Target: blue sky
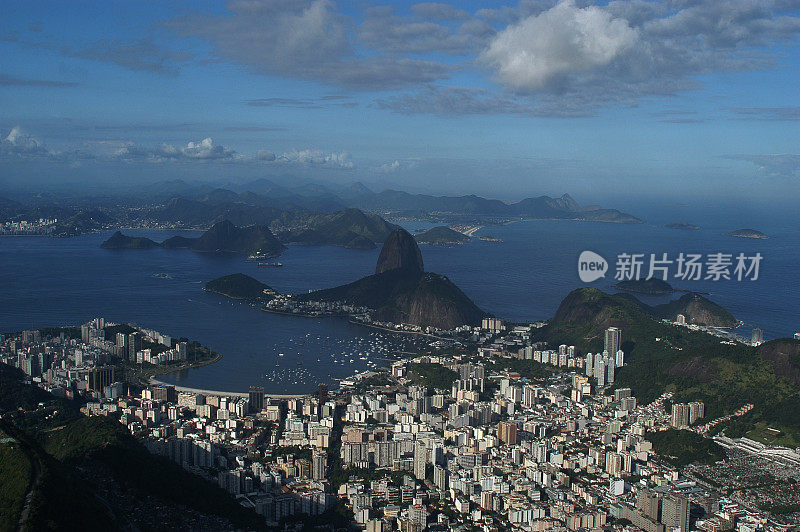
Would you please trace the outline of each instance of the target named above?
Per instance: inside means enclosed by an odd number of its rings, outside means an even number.
[[[214,2],[3,2],[0,36],[0,185],[10,188],[89,180],[107,184],[146,183],[162,179],[243,180],[255,177],[300,178],[441,193],[474,193],[503,198],[568,192],[584,202],[617,194],[785,198],[787,189],[797,194],[800,175],[800,2],[794,0],[532,1],[516,3],[336,3],[325,0]]]

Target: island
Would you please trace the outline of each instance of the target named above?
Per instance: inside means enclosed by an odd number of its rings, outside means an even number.
[[[275,257],[287,248],[280,243],[267,226],[256,225],[247,227],[238,227],[226,219],[215,224],[200,236],[196,238],[175,236],[158,243],[148,238],[127,236],[118,231],[100,245],[104,249],[151,249],[155,248],[176,249],[184,248],[200,252],[226,252],[260,254],[266,257]]]
[[[112,236],[101,244],[101,248],[108,249],[150,249],[160,247],[162,245],[146,237],[133,237],[122,234],[120,231],[116,231]]]
[[[247,275],[240,273],[236,273],[215,279],[206,283],[204,289],[233,299],[250,300],[260,299],[274,295],[275,291],[267,285]]]
[[[683,230],[699,230],[701,226],[691,224],[684,222],[673,222],[665,225],[665,227],[672,229]]]
[[[673,293],[675,290],[668,282],[655,278],[649,279],[641,279],[622,281],[615,284],[614,287],[619,290],[636,293],[651,295],[659,295]]]
[[[421,233],[415,236],[417,242],[421,244],[438,245],[445,245],[462,244],[471,240],[471,238],[465,234],[454,230],[446,226],[437,226]]]
[[[759,231],[751,229],[741,229],[726,233],[726,236],[741,238],[760,239],[764,239],[768,238],[767,235]]]

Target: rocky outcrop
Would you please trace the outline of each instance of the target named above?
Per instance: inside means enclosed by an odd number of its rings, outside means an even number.
[[[377,264],[375,273],[380,274],[391,270],[398,269],[410,272],[422,273],[424,269],[421,252],[413,236],[403,229],[397,229],[390,234],[384,243]]]
[[[405,230],[398,230],[390,234],[383,246],[376,269],[376,273],[348,284],[333,288],[295,296],[298,300],[341,301],[373,309],[375,318],[380,321],[436,327],[442,329],[451,329],[466,324],[477,325],[485,313],[472,302],[457,286],[444,276],[424,272],[421,253],[413,237]]]

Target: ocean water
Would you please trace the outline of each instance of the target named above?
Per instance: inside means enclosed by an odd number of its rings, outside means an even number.
[[[97,315],[119,322],[133,322],[177,337],[184,336],[200,341],[225,355],[219,363],[166,376],[163,380],[190,387],[244,392],[251,385],[264,385],[270,393],[300,393],[367,368],[364,356],[377,363],[412,348],[419,339],[406,335],[386,334],[333,318],[311,319],[274,315],[202,290],[204,281],[235,272],[246,273],[282,292],[301,292],[338,285],[372,273],[380,250],[350,250],[326,246],[315,247],[291,246],[280,258],[284,268],[259,269],[236,254],[198,254],[187,250],[103,250],[99,246],[111,233],[107,232],[64,239],[37,237],[0,237],[0,331],[7,332],[36,327],[84,323]],[[631,225],[553,221],[518,222],[504,226],[486,226],[476,234],[501,238],[502,242],[473,241],[461,246],[421,246],[426,269],[448,276],[483,309],[513,321],[533,321],[551,318],[561,300],[572,290],[584,285],[577,276],[577,258],[582,250],[593,250],[613,264],[618,253],[667,253],[671,259],[679,253],[761,253],[763,257],[758,281],[669,281],[677,288],[706,292],[743,322],[739,332],[747,337],[753,327],[763,328],[766,339],[791,335],[800,330],[800,283],[796,266],[800,263],[800,231],[789,214],[753,218],[701,210],[702,216],[685,220],[704,226],[695,232],[663,228],[664,223],[683,219],[678,206],[667,210],[647,209],[649,224]],[[727,231],[751,226],[770,235],[766,241],[725,237]],[[134,230],[125,233],[160,239],[191,232]],[[591,284],[605,290],[614,290],[612,274]],[[646,297],[647,304],[662,303],[675,296]],[[423,228],[430,224],[403,222],[410,231]]]

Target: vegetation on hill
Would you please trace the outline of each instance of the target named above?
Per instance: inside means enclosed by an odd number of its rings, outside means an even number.
[[[413,381],[432,390],[436,389],[441,390],[450,390],[453,384],[458,378],[458,373],[438,363],[414,363],[409,365],[408,369],[409,375]]]
[[[758,351],[761,356],[773,363],[776,373],[788,379],[796,385],[800,386],[800,340],[792,338],[782,338],[766,342],[759,346]]]
[[[0,470],[0,492],[2,496],[0,500],[0,532],[13,531],[17,530],[20,517],[29,485],[32,479],[33,467],[31,462],[22,449],[20,444],[0,429]]]
[[[437,226],[426,231],[420,234],[415,237],[418,243],[434,245],[461,244],[469,241],[470,237],[464,234],[454,230],[446,226]]]
[[[672,391],[676,402],[699,400],[706,404],[706,418],[711,419],[733,412],[745,404],[754,404],[752,421],[766,423],[791,435],[800,435],[800,389],[778,373],[772,361],[760,355],[758,349],[742,344],[732,344],[714,336],[661,322],[648,313],[648,309],[631,296],[621,294],[609,295],[592,288],[583,288],[572,292],[565,298],[550,323],[539,332],[552,344],[575,345],[581,353],[602,351],[603,347],[603,332],[607,327],[616,326],[622,328],[622,348],[625,353],[625,366],[617,370],[614,387],[630,387],[639,401],[645,404],[667,391]]]
[[[247,275],[241,273],[237,273],[218,278],[208,282],[205,285],[205,290],[214,292],[235,299],[256,299],[264,297],[264,290],[272,290],[269,286]]]
[[[690,463],[698,462],[707,464],[711,464],[725,458],[725,450],[715,442],[692,431],[684,430],[669,429],[667,430],[647,433],[646,439],[653,444],[653,450],[659,455],[665,458],[677,466],[684,466]]]
[[[217,252],[261,253],[273,255],[279,254],[286,249],[275,237],[267,226],[256,225],[247,227],[238,227],[226,219],[213,225],[210,229],[203,233],[191,247],[192,251]]]
[[[308,217],[303,227],[290,230],[280,233],[281,240],[285,242],[310,245],[333,245],[361,249],[373,249],[377,242],[383,242],[396,227],[375,214],[367,214],[358,209],[350,208],[331,214],[321,214]]]
[[[713,327],[731,328],[737,326],[739,322],[731,313],[721,306],[698,294],[690,292],[685,294],[678,299],[665,304],[652,307],[651,313],[657,317],[675,320],[678,314],[683,314],[688,323]]]

